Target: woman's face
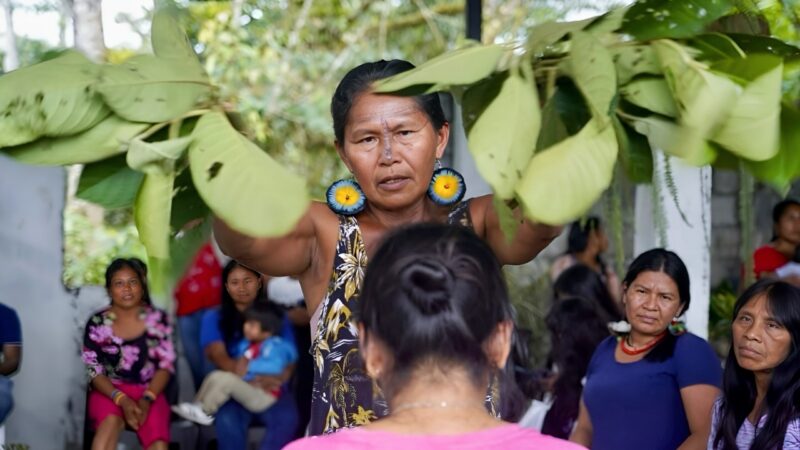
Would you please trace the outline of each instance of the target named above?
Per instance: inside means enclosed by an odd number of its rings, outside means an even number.
[[[135,271],[128,267],[123,267],[112,274],[109,292],[111,299],[112,305],[119,308],[127,309],[139,307],[141,304],[143,296],[143,287],[138,275]]]
[[[627,318],[631,325],[632,329],[640,334],[654,336],[659,334],[666,330],[673,318],[680,315],[682,306],[677,285],[671,277],[663,272],[643,271],[624,289],[623,300]]]
[[[791,336],[788,330],[773,317],[768,308],[768,302],[765,295],[761,295],[748,301],[739,311],[732,324],[733,349],[737,362],[743,369],[755,372],[769,372],[783,362],[788,355],[791,347]]]
[[[790,205],[785,209],[778,222],[774,225],[776,237],[789,242],[793,244],[800,244],[800,206],[796,205]]]
[[[603,230],[603,229],[599,227],[591,231],[591,238],[596,246],[598,253],[602,253],[608,250],[609,242],[607,236]]]
[[[337,142],[337,149],[344,163],[354,175],[370,203],[385,209],[397,209],[410,205],[424,197],[431,179],[435,161],[442,156],[449,136],[449,129],[447,123],[437,132],[433,127],[428,117],[413,98],[378,94],[367,91],[357,97],[350,110],[344,132],[344,142]]]
[[[233,301],[236,308],[241,312],[253,303],[256,298],[261,287],[260,277],[248,270],[240,266],[235,266],[229,273],[225,286]]]

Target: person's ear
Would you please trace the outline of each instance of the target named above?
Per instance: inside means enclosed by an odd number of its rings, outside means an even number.
[[[485,350],[487,357],[492,365],[500,370],[505,366],[511,351],[512,336],[514,325],[512,321],[508,320],[499,323],[485,345]]]
[[[381,344],[374,336],[370,336],[363,324],[359,322],[357,325],[359,344],[359,349],[361,356],[367,375],[376,380],[385,374],[388,361],[384,347]]]
[[[437,139],[436,154],[436,159],[440,159],[444,156],[445,149],[449,140],[449,123],[445,122],[440,129],[436,131]]]

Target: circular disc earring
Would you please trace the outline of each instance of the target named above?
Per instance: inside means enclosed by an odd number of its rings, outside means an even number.
[[[438,167],[434,172],[428,188],[427,194],[434,203],[444,206],[451,206],[461,201],[465,194],[466,190],[466,186],[463,176],[458,172],[449,168],[442,168],[439,160],[437,159],[436,163]]]
[[[346,179],[341,179],[331,184],[326,193],[326,202],[330,209],[335,213],[340,215],[351,216],[359,213],[365,208],[366,202],[366,198],[358,183],[354,180]]]

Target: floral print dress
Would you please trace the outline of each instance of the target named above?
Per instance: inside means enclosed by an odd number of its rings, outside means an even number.
[[[174,373],[175,353],[172,338],[172,327],[165,311],[149,306],[141,308],[140,317],[146,322],[144,334],[129,340],[124,340],[113,333],[112,325],[116,317],[109,306],[91,316],[86,325],[83,342],[82,360],[86,365],[90,380],[99,375],[106,375],[114,384],[125,384],[146,385],[152,380],[158,368]]]
[[[342,428],[362,425],[388,414],[388,406],[378,387],[366,373],[358,351],[358,338],[356,326],[351,320],[352,312],[356,308],[368,260],[358,221],[353,217],[339,216],[339,235],[331,279],[327,293],[320,306],[315,338],[312,343],[311,352],[315,362],[314,385],[312,394],[311,417],[308,431],[310,435],[328,434]],[[471,227],[469,212],[469,201],[464,201],[455,206],[448,217],[448,223]]]

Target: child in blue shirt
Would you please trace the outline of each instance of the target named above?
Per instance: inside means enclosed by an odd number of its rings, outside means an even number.
[[[277,335],[282,325],[282,319],[267,305],[254,302],[244,313],[243,340],[238,345],[236,354],[241,355],[236,364],[236,373],[217,370],[210,373],[203,382],[193,402],[173,406],[173,412],[187,419],[206,426],[214,422],[213,415],[228,400],[233,399],[252,412],[262,412],[272,405],[280,394],[280,391],[266,392],[260,386],[249,383],[258,375],[280,375],[287,366],[296,362],[298,356],[294,345]]]

